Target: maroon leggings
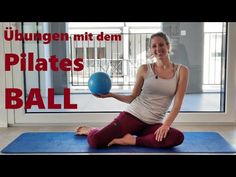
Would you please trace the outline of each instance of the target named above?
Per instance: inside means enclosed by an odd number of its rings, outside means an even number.
[[[136,141],[136,145],[139,146],[153,147],[160,148],[169,148],[175,146],[176,146],[182,143],[184,139],[184,137],[183,133],[176,129],[172,128],[168,131],[167,137],[160,142],[158,142],[155,138],[154,132],[162,125],[161,123],[153,124],[154,125],[147,124],[141,121],[137,118],[129,113],[125,112],[121,112],[112,122],[103,128],[101,129],[94,128],[89,132],[88,137],[88,142],[92,148],[98,148],[107,147],[108,143],[114,139],[115,138],[121,138],[128,133],[135,135],[137,135]]]

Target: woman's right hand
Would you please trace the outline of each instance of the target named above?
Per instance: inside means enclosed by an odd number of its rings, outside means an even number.
[[[102,98],[112,97],[112,93],[107,93],[109,94],[93,94],[95,97]]]

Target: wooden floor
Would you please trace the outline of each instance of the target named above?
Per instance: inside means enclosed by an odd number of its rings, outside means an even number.
[[[73,131],[77,127],[73,126],[60,126],[57,125],[53,126],[17,126],[5,128],[0,128],[0,150],[2,149],[13,140],[22,133],[32,131],[40,131],[38,132],[47,131]],[[228,142],[236,148],[236,126],[226,125],[222,125],[206,126],[202,125],[192,126],[182,125],[175,126],[175,128],[177,128],[183,131],[213,131],[217,132],[223,136]]]

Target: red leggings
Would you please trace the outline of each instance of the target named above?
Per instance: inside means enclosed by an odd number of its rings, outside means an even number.
[[[121,138],[128,133],[135,135],[137,135],[136,141],[136,145],[139,146],[153,147],[160,148],[169,148],[175,146],[176,146],[182,143],[184,139],[184,137],[183,133],[176,129],[172,128],[168,131],[167,137],[160,142],[158,142],[155,138],[154,132],[162,125],[161,123],[153,124],[154,125],[147,124],[141,121],[137,118],[129,113],[125,112],[121,112],[112,122],[103,128],[101,129],[94,128],[89,132],[88,137],[88,142],[92,148],[98,148],[107,147],[108,143],[114,139],[115,138]]]

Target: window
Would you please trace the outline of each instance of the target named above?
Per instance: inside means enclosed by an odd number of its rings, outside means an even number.
[[[134,86],[137,69],[142,64],[153,62],[148,51],[150,37],[152,33],[160,31],[166,32],[170,37],[172,44],[172,49],[171,58],[173,62],[183,64],[189,67],[190,73],[189,85],[183,105],[181,109],[182,112],[225,112],[226,58],[227,23],[223,22],[214,23],[190,22],[137,23],[75,23],[54,23],[23,23],[23,30],[29,32],[37,31],[35,29],[43,29],[42,33],[48,30],[60,32],[57,29],[65,29],[61,32],[67,32],[72,36],[75,34],[83,34],[86,32],[92,32],[95,38],[101,31],[107,34],[121,34],[122,37],[120,41],[100,41],[96,40],[90,41],[73,41],[57,43],[52,43],[48,46],[41,43],[30,44],[26,41],[24,44],[24,51],[33,51],[41,57],[56,54],[61,58],[66,57],[74,59],[81,56],[84,60],[84,70],[77,72],[64,72],[54,73],[50,71],[46,73],[34,73],[26,72],[25,74],[27,93],[31,87],[54,87],[58,89],[56,97],[58,101],[62,100],[63,94],[60,89],[69,86],[73,93],[71,94],[72,100],[77,101],[79,106],[78,110],[74,110],[71,112],[117,112],[121,111],[125,108],[126,104],[110,99],[105,101],[94,98],[90,93],[87,86],[87,82],[91,74],[98,71],[102,71],[106,72],[111,76],[112,82],[112,91],[124,94],[129,94]],[[26,112],[41,112],[36,107]],[[60,112],[69,112],[72,110],[60,110]],[[32,82],[33,79],[38,82]]]

